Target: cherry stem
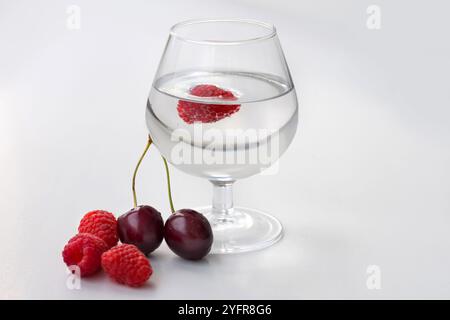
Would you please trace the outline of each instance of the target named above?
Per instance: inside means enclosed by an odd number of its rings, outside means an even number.
[[[170,177],[168,165],[166,159],[162,156],[163,161],[165,166],[167,181],[168,191],[169,201],[172,214],[173,213],[175,212],[171,191]]]
[[[133,198],[134,208],[138,207],[137,206],[137,199],[135,187],[136,176],[141,163],[147,152],[152,143],[152,140],[149,134],[148,136],[148,140],[145,148],[136,166],[133,174],[132,183],[132,188]]]

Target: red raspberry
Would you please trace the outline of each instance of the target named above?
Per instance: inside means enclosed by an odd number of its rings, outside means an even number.
[[[111,249],[102,254],[101,261],[102,266],[106,273],[113,279],[119,283],[128,285],[133,287],[137,287],[142,285],[149,279],[153,272],[152,268],[148,260],[145,256],[136,246],[129,244],[122,244]]]
[[[80,233],[69,240],[69,241],[65,246],[62,253],[63,259],[67,266],[77,265],[80,269],[80,275],[83,277],[91,275],[98,271],[101,265],[101,256],[108,248],[107,244],[100,238],[91,234],[85,233]]]
[[[212,104],[206,104],[179,100],[177,110],[179,115],[186,123],[191,124],[195,122],[210,123],[218,121],[226,117],[228,117],[240,110],[240,105]],[[190,94],[199,97],[218,97],[225,100],[235,100],[236,98],[231,91],[225,90],[213,85],[202,84],[194,87],[190,90]]]
[[[78,229],[79,233],[89,233],[95,235],[105,241],[110,249],[118,243],[117,222],[113,214],[109,212],[101,210],[94,210],[86,213],[80,222]]]

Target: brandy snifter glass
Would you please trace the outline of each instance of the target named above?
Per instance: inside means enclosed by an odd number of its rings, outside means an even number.
[[[155,144],[163,156],[175,167],[189,174],[208,179],[213,185],[212,205],[195,209],[207,217],[213,229],[214,237],[212,253],[232,253],[256,250],[269,246],[282,237],[282,225],[275,217],[258,210],[233,206],[232,188],[235,181],[257,174],[274,174],[273,165],[289,146],[295,134],[298,121],[298,106],[296,94],[285,58],[274,26],[267,23],[252,20],[232,19],[216,20],[194,20],[178,23],[172,27],[147,102],[146,119],[149,132]],[[267,189],[265,194],[259,194],[262,199],[270,197],[271,190]]]

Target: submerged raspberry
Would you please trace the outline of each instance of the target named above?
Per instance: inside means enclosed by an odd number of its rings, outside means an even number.
[[[240,110],[240,105],[236,104],[231,105],[223,104],[208,104],[179,100],[177,110],[179,115],[186,123],[191,124],[195,122],[208,123],[215,122],[230,116]],[[225,90],[214,85],[202,84],[191,88],[190,93],[191,95],[201,97],[216,97],[225,100],[235,100],[236,98],[232,92],[228,90]]]

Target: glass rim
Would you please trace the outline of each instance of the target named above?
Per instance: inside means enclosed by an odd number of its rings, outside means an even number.
[[[200,44],[221,45],[237,45],[251,42],[255,42],[269,39],[275,37],[277,33],[275,26],[273,24],[264,22],[258,20],[250,19],[190,19],[174,24],[170,29],[170,36],[174,37],[181,40],[192,43]],[[198,24],[207,23],[215,23],[217,22],[245,23],[251,25],[258,26],[262,27],[268,30],[268,33],[263,35],[246,39],[238,40],[219,40],[195,39],[181,35],[177,30],[187,26]]]

